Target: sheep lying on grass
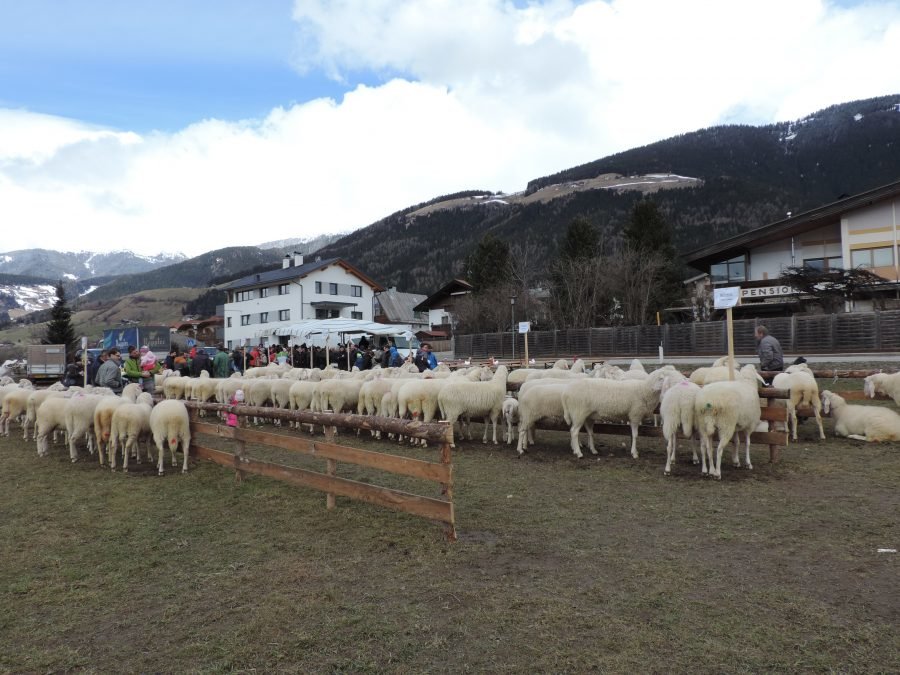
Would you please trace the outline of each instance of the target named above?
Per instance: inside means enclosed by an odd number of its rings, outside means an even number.
[[[850,405],[838,394],[825,390],[822,394],[823,407],[825,414],[831,414],[835,421],[834,428],[836,435],[858,440],[871,442],[892,441],[900,441],[900,415],[889,409],[879,406],[857,405]]]

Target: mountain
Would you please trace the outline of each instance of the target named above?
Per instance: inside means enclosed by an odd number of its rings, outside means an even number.
[[[185,260],[186,256],[179,254],[167,254],[161,253],[155,256],[144,256],[128,251],[118,251],[103,253],[95,253],[87,251],[75,252],[62,252],[43,249],[26,249],[0,253],[0,273],[28,275],[35,270],[41,270],[41,276],[54,279],[79,279],[139,273],[156,269]]]
[[[0,323],[18,319],[27,314],[49,309],[56,302],[56,287],[59,279],[8,274],[0,274]],[[67,298],[75,299],[88,293],[103,284],[111,281],[111,277],[94,277],[89,279],[63,282]]]
[[[257,246],[262,249],[278,249],[285,253],[291,253],[295,251],[304,255],[312,253],[325,246],[349,234],[345,233],[325,234],[310,238],[290,238],[262,243]]]
[[[607,243],[617,240],[634,204],[649,192],[672,227],[677,247],[687,251],[711,240],[724,238],[783,218],[787,212],[798,213],[900,179],[900,94],[835,105],[799,120],[763,126],[718,126],[689,133],[604,158],[529,182],[525,192],[504,196],[480,190],[454,194],[402,210],[321,249],[319,255],[344,257],[386,286],[396,286],[408,292],[431,293],[461,271],[465,257],[483,235],[489,232],[510,243],[535,247],[534,259],[548,262],[555,254],[556,242],[573,218],[584,216],[599,229]]]

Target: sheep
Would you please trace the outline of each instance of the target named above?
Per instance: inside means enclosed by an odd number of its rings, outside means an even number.
[[[112,417],[116,407],[125,403],[134,403],[142,392],[139,384],[131,383],[125,386],[121,396],[105,397],[96,406],[94,412],[94,433],[97,444],[99,464],[104,465],[104,449],[109,450],[108,444]]]
[[[826,439],[821,418],[821,401],[819,397],[818,384],[806,364],[789,366],[785,372],[777,374],[773,379],[772,385],[776,388],[790,390],[790,397],[787,401],[787,407],[790,423],[792,427],[792,437],[795,441],[798,439],[797,430],[798,423],[796,410],[799,405],[807,405],[812,407],[819,430],[820,439]]]
[[[186,398],[185,388],[191,383],[191,378],[187,377],[168,377],[163,384],[163,391],[166,399],[182,399]]]
[[[76,462],[78,458],[76,442],[81,438],[86,438],[89,452],[93,455],[94,449],[94,415],[96,408],[103,399],[113,397],[111,390],[106,389],[108,394],[93,393],[89,394],[77,394],[70,399],[65,411],[65,425],[68,439],[71,462]]]
[[[703,385],[723,381],[730,381],[730,372],[728,366],[718,366],[706,368],[699,368],[691,373],[690,380],[696,384]],[[749,368],[756,372],[754,364],[748,364],[739,369],[734,369],[736,380],[738,372],[743,372]]]
[[[870,398],[874,398],[876,394],[882,394],[890,397],[894,400],[895,404],[900,405],[900,372],[895,373],[879,373],[871,375],[865,378],[864,383],[864,391],[866,396]]]
[[[650,374],[646,380],[627,379],[619,381],[596,378],[592,378],[572,383],[562,393],[564,418],[570,426],[571,447],[576,457],[582,457],[578,442],[578,434],[582,426],[589,421],[627,419],[631,427],[632,435],[631,456],[636,459],[638,455],[636,444],[638,428],[642,420],[653,413],[659,402],[659,389],[653,387],[659,379],[674,371],[673,366],[665,366]],[[591,438],[589,446],[592,453],[597,454]]]
[[[736,467],[740,467],[739,452],[740,433],[744,433],[746,442],[746,469],[753,469],[750,457],[750,435],[759,426],[761,414],[758,387],[762,380],[752,365],[746,365],[739,371],[740,376],[733,381],[714,382],[704,386],[696,395],[694,408],[695,422],[701,438],[702,474],[707,474],[707,455],[709,460],[709,475],[721,480],[721,457],[725,445],[735,438],[733,461]],[[718,431],[719,440],[714,463],[711,438]]]
[[[604,363],[593,369],[590,377],[617,380],[621,380],[625,379],[625,372],[619,367],[608,363]]]
[[[461,415],[486,415],[483,442],[487,443],[487,421],[488,415],[493,425],[493,443],[497,445],[497,421],[501,413],[502,405],[506,395],[507,368],[501,364],[497,369],[492,379],[487,382],[450,381],[439,391],[438,404],[445,420],[453,427]]]
[[[192,399],[201,403],[210,401],[216,399],[219,384],[223,379],[209,377],[205,370],[200,372],[207,377],[199,377],[193,384],[191,395]],[[198,415],[203,418],[207,412],[201,408]]]
[[[513,437],[513,427],[519,424],[519,402],[513,397],[507,396],[504,401],[502,407],[502,415],[507,427],[507,445],[511,444]]]
[[[644,380],[648,379],[648,373],[639,359],[635,358],[632,361],[628,370],[623,372],[623,379]]]
[[[317,382],[306,380],[293,381],[289,390],[289,406],[291,410],[298,411],[306,410],[312,408]],[[309,424],[309,430],[312,434],[313,427]],[[299,428],[302,425],[298,422],[295,427]]]
[[[36,432],[37,454],[42,457],[46,456],[49,452],[49,435],[57,429],[65,429],[65,409],[70,400],[68,396],[46,398],[36,411]]]
[[[139,440],[148,438],[150,434],[150,416],[153,406],[153,397],[147,392],[138,395],[136,403],[124,403],[116,408],[111,419],[109,443],[109,459],[110,469],[116,471],[116,455],[118,450],[119,442],[123,441],[123,472],[128,470],[128,460],[132,450],[136,450],[136,458],[140,463],[140,453]],[[147,455],[151,459],[151,454],[148,448]]]
[[[180,441],[184,457],[182,470],[185,474],[188,470],[189,449],[191,441],[189,414],[183,402],[175,400],[164,400],[154,406],[150,414],[150,427],[153,439],[158,451],[158,474],[163,476],[164,470],[165,448],[167,443],[172,457],[172,465],[176,467],[176,458],[175,453]]]
[[[26,402],[26,409],[25,418],[23,422],[23,439],[28,440],[29,429],[32,431],[32,440],[36,440],[36,411],[47,398],[54,397],[61,397],[66,395],[64,390],[60,389],[53,389],[52,387],[44,390],[32,390]]]
[[[696,395],[700,391],[700,387],[687,379],[680,373],[673,372],[660,381],[660,414],[662,418],[662,427],[663,435],[666,441],[667,460],[664,470],[664,475],[671,475],[671,464],[675,461],[677,444],[677,434],[679,427],[684,435],[689,438],[693,435],[694,423],[694,406]],[[694,464],[700,463],[695,449],[692,458]]]
[[[534,443],[533,431],[535,423],[540,419],[551,418],[564,418],[564,411],[562,403],[562,394],[570,383],[557,380],[538,380],[524,384],[519,393],[518,404],[519,423],[518,428],[518,440],[517,451],[521,455],[528,446]],[[593,431],[592,424],[588,423],[585,427],[589,438],[589,443],[593,447]]]
[[[35,392],[32,388],[24,387],[17,387],[6,393],[2,401],[2,414],[0,414],[0,430],[3,436],[9,436],[9,425],[11,419],[18,419],[26,414],[28,398]]]
[[[870,442],[893,441],[900,441],[900,415],[890,409],[879,406],[849,405],[839,394],[826,390],[822,392],[823,409],[826,415],[830,412],[835,421],[834,427],[835,435]]]

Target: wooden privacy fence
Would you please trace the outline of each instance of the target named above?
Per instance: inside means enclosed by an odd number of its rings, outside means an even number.
[[[711,321],[679,324],[605,327],[528,332],[529,355],[537,359],[576,355],[584,357],[614,357],[657,356],[661,344],[666,356],[721,355],[727,353],[726,321]],[[736,353],[755,354],[754,328],[764,324],[780,342],[785,353],[800,354],[900,351],[900,310],[821,315],[798,315],[760,319],[734,320],[734,346]],[[455,336],[455,356],[460,357],[483,358],[508,358],[524,354],[525,334],[506,332],[459,335]]]
[[[278,409],[184,401],[191,412],[191,454],[227,467],[233,467],[239,480],[246,474],[262,475],[291,484],[326,492],[326,509],[335,508],[335,496],[349,497],[443,523],[447,540],[456,540],[450,441],[452,437],[448,425],[441,423],[428,424],[360,415],[302,412]],[[377,430],[425,440],[440,445],[440,462],[434,462],[334,444],[334,427],[346,429]],[[326,437],[324,442],[295,435],[280,434],[239,427],[230,427],[218,421],[204,421],[196,415],[198,410],[233,412],[240,416],[282,420],[325,426]],[[440,483],[442,498],[432,498],[337,476],[338,462],[376,469],[387,473]],[[325,460],[325,473],[255,459],[247,455],[247,443],[271,447]],[[237,451],[233,454],[198,442],[196,436],[200,434],[237,441]]]

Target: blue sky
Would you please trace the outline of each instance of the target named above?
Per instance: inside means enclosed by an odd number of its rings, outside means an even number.
[[[137,233],[118,246],[141,252],[178,251],[192,255],[218,247],[352,230],[431,197],[465,189],[522,190],[528,180],[680,133],[722,123],[760,124],[796,119],[834,103],[900,92],[900,4],[894,0],[854,3],[819,0],[758,0],[754,3],[653,0],[221,0],[96,1],[0,0],[0,221],[4,226],[3,251],[47,245],[62,250],[88,249],[103,229]]]

